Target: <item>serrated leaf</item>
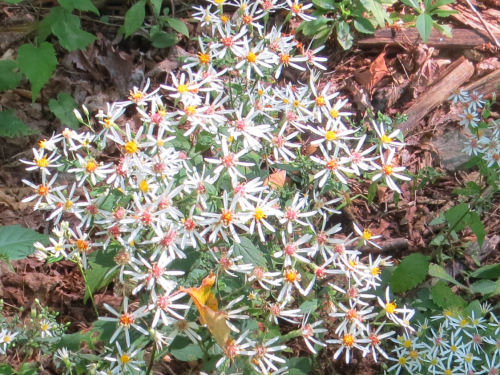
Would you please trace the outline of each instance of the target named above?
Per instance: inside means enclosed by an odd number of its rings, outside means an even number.
[[[57,97],[57,100],[52,98],[49,102],[49,108],[54,115],[60,120],[62,124],[74,129],[78,128],[79,123],[74,115],[73,110],[76,106],[76,102],[70,94],[64,92],[60,92]]]
[[[187,27],[185,23],[182,21],[176,18],[168,17],[166,20],[168,24],[171,28],[187,37],[189,37],[189,32]]]
[[[16,117],[14,110],[10,109],[8,110],[0,111],[0,137],[4,137],[13,138],[23,136],[27,136],[37,134],[39,134],[39,131],[30,127]]]
[[[498,279],[496,282],[491,280],[483,279],[485,280],[479,280],[471,284],[470,289],[471,289],[473,293],[475,293],[483,295],[492,295],[500,293],[499,283]]]
[[[176,34],[171,32],[157,31],[155,33],[151,32],[150,34],[150,38],[152,42],[153,47],[158,48],[165,48],[170,47],[174,45],[178,42],[178,39]]]
[[[98,10],[92,2],[91,0],[58,0],[59,4],[64,8],[69,11],[73,11],[75,9],[82,11],[90,11],[98,15],[99,15],[99,11]]]
[[[416,26],[423,41],[427,42],[430,36],[432,29],[432,25],[433,21],[431,16],[429,14],[423,13],[417,17],[416,22]]]
[[[242,256],[242,262],[247,263],[254,264],[260,266],[266,266],[266,260],[263,255],[261,250],[256,246],[254,244],[250,239],[240,236],[240,243],[235,243],[233,248],[234,256]]]
[[[415,287],[423,281],[428,273],[429,263],[426,257],[420,253],[414,253],[404,258],[394,271],[390,279],[391,290],[397,293],[404,292]]]
[[[100,250],[93,253],[88,257],[88,265],[89,267],[86,273],[87,286],[84,297],[84,302],[85,304],[91,294],[109,284],[117,271],[110,273],[109,272],[116,264],[113,257],[117,254],[117,249],[109,250]]]
[[[465,223],[464,220],[466,214],[470,207],[465,203],[460,204],[455,206],[445,211],[444,215],[447,221],[450,228],[454,228],[456,232],[463,229]]]
[[[431,292],[433,301],[439,306],[444,309],[447,309],[453,307],[465,307],[466,301],[460,296],[455,294],[447,284],[443,281],[439,281],[439,282],[435,284],[432,288]]]
[[[141,0],[135,4],[126,12],[125,16],[124,25],[125,37],[129,37],[130,35],[141,27],[144,21],[145,17],[145,10],[146,0]]]
[[[0,254],[7,257],[10,260],[14,260],[23,259],[34,252],[33,243],[38,241],[47,244],[48,242],[48,236],[37,232],[29,228],[26,228],[20,225],[12,225],[8,226],[4,226],[0,227]]]
[[[22,77],[21,73],[17,72],[18,65],[15,60],[0,60],[0,91],[4,91],[13,89],[17,87]]]
[[[299,31],[306,36],[312,36],[318,33],[319,30],[323,27],[329,22],[331,21],[331,20],[325,17],[321,17],[311,21],[302,22],[300,25],[297,30]]]
[[[309,300],[302,303],[299,307],[302,313],[307,314],[314,312],[317,309],[318,305],[318,300],[316,299],[312,299],[314,300]]]
[[[372,23],[368,19],[359,17],[354,20],[354,26],[356,30],[362,33],[367,34],[372,34],[375,32],[375,28]]]
[[[450,275],[448,273],[444,268],[436,264],[431,263],[429,266],[428,274],[432,277],[438,278],[442,280],[447,281],[461,287],[465,287],[464,285],[460,283],[456,280]]]
[[[96,36],[81,29],[80,18],[77,16],[62,8],[54,8],[58,20],[51,25],[51,29],[53,33],[58,39],[62,47],[69,51],[72,51],[85,48],[96,39]]]
[[[475,278],[488,279],[494,279],[500,277],[500,263],[496,263],[498,264],[493,264],[484,266],[480,268],[473,272],[470,276]]]
[[[484,225],[483,224],[479,215],[475,212],[471,211],[466,215],[465,220],[466,223],[470,228],[476,236],[479,245],[482,246],[486,234]]]
[[[312,364],[312,358],[308,357],[297,357],[293,358],[288,358],[286,362],[286,365],[289,369],[288,375],[305,375],[310,373],[311,372]]]
[[[49,42],[42,42],[39,47],[37,47],[31,44],[25,44],[19,47],[17,60],[20,71],[27,77],[30,82],[32,91],[32,100],[35,101],[41,89],[49,80],[57,65],[57,60],[54,48]]]

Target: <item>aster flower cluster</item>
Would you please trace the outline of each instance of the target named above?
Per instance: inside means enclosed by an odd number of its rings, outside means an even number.
[[[468,155],[473,156],[480,156],[486,163],[488,168],[491,167],[500,171],[500,119],[486,121],[489,116],[487,106],[490,104],[481,95],[474,91],[472,93],[462,90],[450,96],[449,100],[454,105],[460,106],[463,111],[459,116],[461,125],[463,126],[466,138],[465,147],[461,150]]]
[[[496,315],[492,310],[491,305],[483,304],[477,312],[472,311],[469,315],[464,312],[460,313],[455,311],[446,310],[441,314],[432,317],[430,321],[426,319],[419,325],[416,334],[412,336],[405,334],[392,339],[395,345],[391,355],[391,360],[397,362],[389,368],[386,374],[419,374],[434,375],[438,374],[451,375],[498,375],[500,367],[500,323]]]
[[[197,322],[197,313],[184,288],[197,286],[211,270],[216,274],[217,301],[210,300],[210,309],[195,301],[197,309],[214,313],[231,331],[222,343],[216,333],[211,354],[218,356],[217,371],[231,373],[247,366],[257,373],[286,373],[286,344],[281,336],[270,338],[264,334],[287,324],[294,328],[292,337],[302,337],[308,350],[314,354],[323,347],[334,345],[334,359],[342,355],[348,363],[356,350],[365,355],[388,357],[383,345],[399,330],[410,334],[413,310],[397,304],[387,287],[384,299],[376,295],[382,269],[392,264],[389,257],[364,256],[359,249],[362,244],[378,246],[370,229],[355,225],[355,235],[329,222],[341,203],[342,189],[349,189],[350,180],[384,180],[389,188],[399,193],[398,180],[409,180],[398,162],[397,152],[404,146],[399,130],[386,131],[383,123],[372,122],[373,134],[368,135],[363,127],[350,124],[346,101],[327,84],[321,90],[316,86],[326,59],[317,55],[321,48],[312,50],[268,22],[270,14],[281,9],[291,17],[310,18],[301,2],[239,1],[222,5],[218,0],[208,7],[197,7],[194,16],[206,30],[199,39],[200,51],[196,57],[186,59],[182,72],[169,76],[169,82],[154,90],[133,88],[127,101],[113,103],[92,118],[86,108],[76,114],[86,130],[66,130],[40,142],[33,161],[25,161],[30,171],[40,171],[39,183],[24,181],[34,192],[23,201],[34,201],[36,210],[44,210],[55,226],[49,245],[36,244],[36,256],[43,260],[69,259],[77,262],[85,273],[88,269],[91,253],[112,254],[115,264],[106,274],[122,286],[124,299],[119,311],[105,303],[107,314],[99,319],[117,325],[102,360],[92,369],[114,374],[136,373],[146,367],[142,358],[145,346],[134,341],[134,336],[149,337],[160,353],[168,353],[168,347],[177,336],[184,336],[196,344],[207,338],[206,317]],[[297,186],[288,181],[277,187],[268,182],[277,169],[303,169],[310,186]],[[306,83],[289,83],[283,79],[285,69],[305,73]],[[302,146],[311,133],[313,152],[308,156]],[[305,309],[303,303],[309,301],[323,306],[315,311]],[[137,111],[134,119],[124,116],[127,108]],[[249,322],[261,322],[261,330]]]

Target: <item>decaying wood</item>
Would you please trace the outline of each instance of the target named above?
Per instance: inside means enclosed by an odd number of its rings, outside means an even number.
[[[468,48],[485,44],[490,42],[490,38],[470,29],[452,29],[453,37],[449,38],[445,36],[437,31],[433,30],[426,44],[430,46],[453,48]],[[360,47],[369,47],[377,45],[398,45],[417,44],[422,42],[417,29],[413,28],[397,30],[389,28],[385,28],[376,31],[373,36],[368,38],[359,40],[357,43]]]
[[[482,35],[491,43],[491,42],[495,43],[495,38],[498,42],[500,38],[500,25],[498,21],[500,18],[500,11],[492,8],[481,10],[483,19],[472,11],[466,1],[458,1],[444,8],[458,11],[458,13],[451,16],[465,25],[469,26]]]
[[[499,91],[500,81],[500,68],[481,78],[474,82],[463,87],[464,90],[469,92],[476,91],[480,94],[488,97],[495,91],[497,95],[500,95],[500,89]]]
[[[425,117],[429,112],[448,98],[452,92],[456,90],[474,74],[474,67],[472,63],[463,57],[461,57],[448,68],[444,75],[437,83],[432,86],[421,96],[417,100],[404,114],[409,118],[399,127],[405,135],[409,133],[421,119]]]

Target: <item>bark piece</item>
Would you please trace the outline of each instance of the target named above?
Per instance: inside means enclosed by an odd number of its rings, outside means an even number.
[[[444,48],[468,48],[485,44],[491,41],[489,37],[482,34],[474,30],[466,29],[453,29],[452,34],[452,38],[447,37],[435,30],[432,30],[429,40],[425,43],[429,46]],[[418,30],[415,28],[397,30],[389,28],[385,28],[376,31],[372,37],[358,40],[357,44],[361,47],[371,47],[377,45],[405,45],[422,43]]]
[[[467,85],[463,89],[469,92],[476,91],[480,94],[489,97],[495,91],[497,95],[500,95],[499,84],[500,86],[500,68],[483,77],[478,80]]]
[[[448,67],[439,81],[428,89],[424,94],[420,96],[412,106],[404,113],[409,118],[399,127],[405,135],[409,133],[421,119],[425,117],[429,112],[448,98],[452,92],[456,90],[474,74],[474,65],[463,57],[462,57]]]

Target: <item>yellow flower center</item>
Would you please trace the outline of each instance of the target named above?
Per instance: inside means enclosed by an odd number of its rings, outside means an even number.
[[[177,89],[178,92],[182,94],[184,94],[188,92],[189,90],[187,86],[188,85],[183,84],[180,84]]]
[[[371,274],[372,276],[376,276],[380,274],[381,272],[380,268],[378,267],[372,267],[371,270]]]
[[[89,244],[88,241],[80,239],[76,241],[76,244],[77,248],[81,251],[85,251],[89,248]]]
[[[372,237],[372,232],[368,229],[364,229],[363,232],[363,236],[362,234],[363,239],[368,240]]]
[[[138,146],[136,142],[132,140],[130,141],[129,141],[125,144],[124,148],[127,154],[133,154],[137,152],[138,150]]]
[[[202,53],[198,53],[198,57],[200,64],[204,64],[205,65],[209,64],[211,62],[211,58],[209,54]]]
[[[255,210],[254,216],[256,220],[261,220],[265,218],[266,218],[266,216],[263,210],[259,207],[258,206]]]
[[[416,359],[418,356],[418,351],[414,350],[411,350],[409,354],[412,359]]]
[[[141,91],[135,91],[137,92],[129,91],[129,99],[135,102],[137,102],[144,98],[145,94]]]
[[[38,194],[41,196],[45,196],[49,194],[50,188],[46,185],[39,185],[37,189]]]
[[[390,143],[392,142],[392,138],[388,136],[385,134],[381,137],[381,141],[384,143]]]
[[[223,24],[225,24],[229,21],[229,17],[226,15],[222,15],[221,14],[220,19]]]
[[[38,146],[39,144],[39,148],[41,149],[45,149],[47,142],[47,140],[45,139],[41,140],[40,139]]]
[[[255,63],[257,58],[257,55],[254,53],[250,51],[247,55],[246,58],[249,63]]]
[[[71,200],[66,200],[65,205],[64,205],[66,210],[68,210],[72,207],[73,203]]]
[[[121,363],[126,364],[130,362],[130,358],[129,355],[125,354],[122,354],[120,357],[120,359]]]
[[[329,111],[331,112],[329,112],[331,117],[335,119],[339,117],[339,112],[334,108]]]
[[[231,211],[230,210],[226,210],[222,212],[221,217],[221,221],[226,225],[230,224],[233,219],[233,216]]]
[[[102,121],[104,122],[103,127],[106,128],[110,128],[113,124],[111,120],[112,119],[106,118]]]
[[[353,335],[351,334],[344,334],[343,337],[343,344],[347,347],[352,347],[354,344],[355,340]]]
[[[325,139],[328,141],[332,141],[337,139],[337,133],[335,131],[331,130],[327,131],[326,131],[325,135]]]
[[[288,282],[292,283],[297,280],[297,271],[293,270],[287,270],[285,273],[285,278]]]
[[[394,313],[397,307],[395,303],[391,302],[390,302],[388,303],[387,303],[385,308],[386,312],[390,314]]]
[[[87,162],[86,168],[85,168],[88,173],[92,173],[97,169],[98,165],[96,162],[91,160]]]
[[[9,343],[11,341],[11,337],[9,335],[5,335],[3,339],[4,343]]]
[[[383,175],[384,174],[388,176],[390,176],[393,172],[393,166],[391,165],[384,165],[382,168]]]
[[[190,105],[186,107],[184,111],[185,111],[186,115],[191,116],[195,114],[196,113],[196,109],[197,107],[193,105]]]
[[[49,162],[46,157],[47,156],[45,156],[40,159],[36,160],[36,163],[39,168],[47,168],[49,164]]]
[[[139,185],[139,189],[144,193],[148,192],[149,188],[149,184],[148,183],[146,180],[142,180]]]
[[[316,105],[320,106],[324,106],[326,104],[325,100],[323,96],[319,96],[315,98],[315,101]]]
[[[334,159],[329,161],[328,161],[326,165],[326,168],[332,171],[333,170],[337,169],[338,165],[337,161]]]
[[[401,357],[398,359],[398,363],[401,365],[405,365],[407,361],[406,357]]]
[[[452,370],[448,369],[446,369],[443,373],[443,375],[453,375]]]

